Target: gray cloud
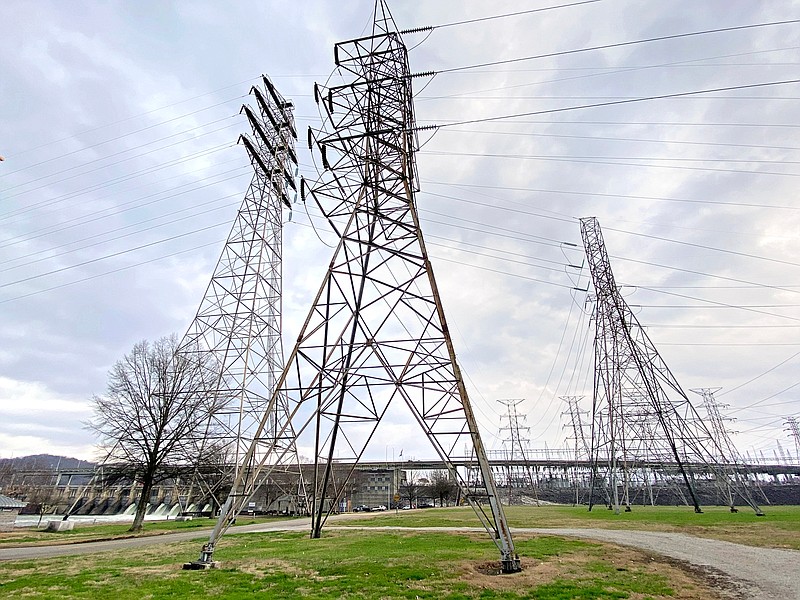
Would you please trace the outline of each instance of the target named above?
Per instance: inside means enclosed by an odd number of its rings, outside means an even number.
[[[61,412],[65,402],[87,408],[91,394],[103,392],[107,369],[138,340],[184,331],[193,316],[251,174],[243,150],[233,144],[245,124],[235,116],[251,83],[264,72],[296,103],[299,129],[318,124],[310,86],[332,71],[332,42],[362,35],[372,2],[109,3],[11,2],[0,26],[7,51],[0,69],[0,201],[0,376],[10,383],[3,398],[4,429],[0,434],[0,456],[41,450],[23,431],[36,425],[52,445],[84,458],[93,440]],[[797,85],[565,112],[443,129],[430,139],[421,133],[419,208],[457,347],[490,445],[500,444],[500,398],[524,397],[534,446],[562,444],[560,395],[590,395],[587,295],[570,289],[587,285],[567,264],[582,264],[577,217],[596,215],[604,231],[615,274],[628,299],[685,388],[718,386],[730,390],[765,372],[798,351],[798,275],[795,126]],[[795,26],[777,26],[611,49],[415,79],[419,123],[438,123],[560,108],[610,100],[795,78],[797,60]],[[797,9],[785,3],[718,2],[604,3],[441,29],[409,39],[413,71],[433,70],[682,32],[797,18]],[[738,417],[739,443],[769,452],[782,433],[781,416],[798,412],[794,391],[796,359],[723,397]],[[310,228],[305,211],[298,204],[286,229],[286,339],[292,341],[331,254]],[[400,27],[432,25],[520,9],[515,2],[397,2],[391,4]],[[54,408],[26,416],[6,410],[22,395]],[[313,160],[300,140],[302,173],[311,177]],[[709,308],[699,299],[759,309]],[[407,424],[397,414],[392,435],[407,436]],[[764,284],[752,288],[711,275]]]

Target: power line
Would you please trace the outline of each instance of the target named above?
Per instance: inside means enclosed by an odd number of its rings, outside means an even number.
[[[703,200],[658,196],[649,196],[629,194],[617,194],[601,192],[586,192],[574,190],[561,190],[542,188],[502,186],[456,182],[441,182],[425,180],[427,184],[469,188],[486,189],[541,193],[571,195],[608,198],[644,200],[652,201],[675,202],[693,204],[704,204],[743,207],[761,209],[765,208],[796,211],[800,210],[800,206],[748,203],[729,201]]]
[[[716,162],[766,164],[775,164],[798,165],[800,161],[794,160],[759,159],[704,158],[644,156],[614,156],[592,155],[555,155],[551,154],[543,155],[526,154],[492,153],[488,152],[474,153],[467,152],[422,150],[420,154],[440,156],[459,156],[505,158],[518,160],[522,159],[564,161],[571,162],[591,162],[596,159],[602,159],[606,161],[640,160],[684,162]],[[660,165],[640,164],[635,165],[651,167]],[[630,164],[628,163],[607,163],[602,164]]]
[[[796,352],[787,358],[776,365],[756,376],[742,383],[735,387],[729,389],[718,395],[722,396],[737,390],[750,384],[764,376],[774,371],[785,364],[797,357],[800,356],[800,352]]]
[[[208,156],[214,153],[232,148],[236,144],[227,143],[205,149],[195,153],[175,159],[131,173],[127,173],[103,182],[91,185],[87,187],[52,198],[38,202],[0,216],[0,220],[8,219],[23,214],[31,212],[43,206],[50,205],[74,198],[90,191],[95,191],[116,185],[144,175],[149,174],[202,157]]]
[[[668,94],[656,95],[620,100],[534,111],[451,122],[438,125],[432,125],[424,126],[424,129],[439,129],[464,125],[513,119],[530,116],[559,113],[577,110],[602,107],[623,105],[648,101],[659,100],[726,91],[793,84],[800,83],[800,79],[787,80],[713,88]]]
[[[190,248],[181,250],[168,254],[159,256],[105,272],[89,276],[79,279],[63,283],[55,286],[26,293],[6,299],[0,300],[0,304],[4,304],[10,302],[27,298],[44,293],[67,287],[109,275],[155,262],[168,258],[202,249],[211,246],[218,245],[226,241],[223,239],[203,244]]]
[[[34,264],[53,259],[129,237],[202,216],[221,210],[230,208],[230,203],[201,211],[196,210],[201,207],[227,200],[233,197],[239,198],[241,193],[235,193],[173,212],[166,215],[162,215],[112,230],[105,231],[79,240],[74,240],[58,246],[52,247],[27,255],[29,257],[38,254],[48,253],[48,256],[9,267],[0,268],[0,273],[30,266]],[[85,241],[87,241],[113,233],[126,230],[151,221],[159,220],[171,215],[188,212],[192,210],[192,214],[113,237],[75,248],[52,254],[53,250]],[[20,260],[27,257],[23,256],[0,262],[0,264]],[[225,221],[217,225],[223,225],[229,222]]]
[[[6,195],[8,199],[24,195],[47,187],[55,184],[85,176],[95,172],[104,170],[131,160],[138,159],[169,148],[186,143],[186,140],[179,140],[158,148],[154,148],[138,154],[124,158],[115,162],[102,165],[96,167],[85,171],[75,172],[79,167],[73,167],[69,168],[13,186],[8,187],[7,189],[14,189],[44,180],[56,175],[67,173],[73,173],[70,175],[57,180],[48,182],[36,187]],[[127,150],[110,154],[103,158],[87,162],[80,165],[80,167],[110,158],[127,152]],[[204,132],[196,137],[201,137],[229,129],[233,126],[227,125],[224,127]],[[227,142],[220,147],[232,147],[234,144]],[[142,147],[149,145],[145,143]]]
[[[245,172],[251,170],[247,167],[239,167],[190,182],[156,192],[118,204],[112,209],[95,212],[88,216],[80,216],[65,220],[59,220],[58,225],[49,225],[37,230],[30,231],[25,235],[20,235],[0,241],[0,248],[3,248],[34,240],[45,236],[49,236],[105,219],[159,203],[174,199],[185,194],[193,192],[233,180],[241,178]],[[185,189],[180,189],[191,185],[219,177],[225,175],[231,175],[227,177]],[[200,205],[194,205],[183,210],[190,210]],[[0,261],[0,265],[12,259]],[[160,218],[167,215],[161,215],[154,218]],[[26,256],[34,255],[38,253],[32,253]]]
[[[586,120],[582,119],[574,121],[558,120],[559,121],[546,120],[516,121],[512,123],[497,122],[501,125],[505,124],[517,126],[519,124],[539,124],[551,126],[556,125],[604,125],[623,126],[627,125],[650,126],[660,126],[672,128],[677,127],[727,127],[770,128],[800,128],[800,124],[794,123],[742,123],[711,121],[696,122],[676,121],[620,121]],[[437,119],[443,123],[448,124],[461,123],[454,120]]]
[[[623,166],[710,172],[719,172],[739,174],[747,174],[798,177],[800,173],[775,172],[769,171],[742,169],[730,169],[707,167],[696,167],[681,165],[669,165],[646,163],[621,162],[624,158],[610,157],[606,160],[594,160],[578,156],[517,155],[489,153],[468,153],[437,151],[421,151],[422,154],[445,156],[469,156],[485,158],[494,158],[520,160],[535,160],[547,162],[562,162],[580,164],[594,164],[616,166]],[[764,162],[780,164],[798,164],[793,161],[775,161],[716,159],[664,158],[639,158],[633,157],[629,160],[687,161],[704,162],[750,162],[755,163]]]
[[[709,67],[744,66],[729,63],[694,64],[696,63],[733,57],[748,56],[758,54],[796,50],[798,46],[791,46],[754,51],[702,57],[688,60],[666,62],[637,66],[628,66],[620,65],[612,67],[567,67],[555,69],[522,69],[504,70],[492,69],[490,73],[507,72],[516,73],[532,71],[551,71],[600,70],[600,72],[536,81],[513,85],[506,85],[502,87],[485,88],[479,92],[502,90],[507,91],[513,89],[592,78],[603,77],[652,69],[658,69],[676,67],[684,68],[691,67]],[[761,65],[766,66],[793,66],[790,64],[769,62]],[[461,94],[453,94],[439,97],[439,98],[458,97],[476,92],[468,92]],[[746,63],[747,66],[758,66],[760,63]]]
[[[451,68],[437,71],[441,74],[514,63],[545,58],[549,58],[606,49],[617,48],[640,44],[720,33],[783,25],[800,23],[800,19],[794,20],[777,21],[697,31],[641,39],[569,50],[548,53],[512,59],[508,59],[472,65]]]
[[[241,95],[229,100],[224,101],[208,106],[162,121],[147,126],[103,141],[82,150],[88,149],[100,145],[121,139],[130,135],[143,132],[156,127],[180,120],[189,116],[220,106],[227,104],[235,100],[239,100],[248,96],[246,95]],[[76,135],[80,135],[101,129],[116,124],[155,112],[164,109],[160,108],[112,122],[90,129],[79,132],[75,134],[18,152],[12,156],[17,156],[56,143],[73,139]],[[13,171],[0,176],[3,177],[16,173],[18,171]],[[61,157],[57,157],[44,162],[50,162]],[[74,153],[73,152],[62,155],[63,157]],[[170,105],[164,108],[168,108],[173,105]],[[182,101],[175,104],[184,102]]]
[[[47,272],[29,276],[13,281],[0,284],[0,288],[4,288],[37,279],[47,276],[63,272],[111,258],[119,256],[185,237],[191,235],[216,228],[230,223],[226,221],[183,233],[144,244],[138,246],[91,259],[78,263],[52,270]]]
[[[763,149],[772,150],[800,151],[800,146],[781,146],[737,143],[726,143],[705,141],[646,138],[576,135],[542,133],[527,131],[487,131],[463,129],[445,130],[445,133],[453,133],[460,134],[464,133],[482,135],[515,136],[528,138],[533,137],[598,141],[627,142],[654,144],[704,146],[731,148]]]
[[[738,255],[749,258],[793,266],[800,266],[800,264],[776,259],[699,244],[688,242],[619,229],[606,227],[607,230],[637,236],[645,237],[707,250]],[[429,193],[429,194],[447,198],[466,203],[474,204],[491,208],[497,210],[501,210],[565,222],[573,222],[578,218],[574,217],[564,218],[555,216],[545,215],[530,211],[478,202],[473,200],[468,200],[453,196]],[[554,242],[560,245],[565,242],[550,238],[542,238],[550,242]],[[785,291],[796,292],[798,290],[788,290],[785,288],[778,288]],[[436,213],[432,211],[424,211],[439,215],[446,216],[442,213]],[[754,284],[760,287],[773,287],[759,284]],[[656,266],[663,266],[653,263],[644,263]]]
[[[770,258],[742,252],[709,246],[702,244],[666,238],[650,234],[606,227],[605,229],[611,231],[639,237],[683,245],[696,248],[753,259],[791,266],[800,267],[800,264],[775,258]]]
[[[729,308],[766,315],[783,319],[795,321],[800,321],[800,317],[794,317],[765,311],[758,308],[732,304],[716,301],[700,298],[683,294],[679,294],[672,292],[668,292],[661,290],[650,290],[657,293],[696,301],[710,305],[707,307]],[[671,306],[662,306],[659,308],[681,308],[672,304]],[[658,308],[655,306],[650,306],[650,308]],[[649,289],[643,286],[642,289]]]
[[[595,3],[602,0],[585,0],[576,2],[533,9],[470,19],[442,24],[434,26],[410,28],[401,32],[401,34],[406,34],[412,32],[441,29],[450,27],[487,21],[548,11]]]

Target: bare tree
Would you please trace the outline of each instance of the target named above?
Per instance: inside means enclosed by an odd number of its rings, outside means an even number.
[[[42,519],[45,514],[52,513],[61,500],[59,492],[49,486],[40,488],[34,490],[27,499],[29,506],[35,509],[35,514],[38,514],[39,518],[37,524],[37,528],[41,526]]]
[[[141,485],[141,493],[131,531],[140,531],[154,484],[174,476],[195,460],[198,446],[198,435],[202,435],[210,416],[221,409],[225,399],[217,397],[219,369],[210,352],[177,352],[178,339],[174,334],[152,343],[145,341],[137,343],[129,354],[115,364],[110,371],[106,396],[93,396],[95,418],[87,424],[98,436],[105,455],[104,463],[111,479],[130,479]]]
[[[407,502],[410,507],[415,508],[417,503],[420,492],[422,487],[419,481],[412,471],[407,471],[404,478],[400,483],[399,490],[402,499]]]
[[[455,493],[457,486],[446,470],[439,470],[435,471],[431,471],[429,475],[430,486],[429,487],[432,498],[439,498],[439,506],[445,506],[445,502],[449,501]]]

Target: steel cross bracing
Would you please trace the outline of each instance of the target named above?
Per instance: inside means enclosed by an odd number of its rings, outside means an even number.
[[[325,170],[314,185],[301,184],[302,198],[316,202],[340,237],[324,279],[277,385],[288,400],[291,421],[274,437],[279,438],[293,424],[298,443],[314,456],[311,536],[318,537],[328,516],[340,507],[348,479],[335,481],[331,472],[335,460],[353,459],[351,473],[390,407],[405,407],[427,435],[432,446],[499,548],[504,572],[518,571],[520,566],[458,365],[421,231],[414,196],[417,186],[414,155],[417,145],[407,50],[383,2],[377,1],[372,35],[335,44],[336,71],[352,78],[345,85],[315,86],[315,96],[324,113],[324,130],[309,132],[309,144],[317,147]],[[469,482],[449,458],[462,453],[464,444],[474,448],[482,477]],[[213,539],[201,555],[201,561],[211,561]],[[253,459],[256,476],[261,462],[254,459],[252,446],[245,460]],[[269,413],[277,403],[278,391],[267,409]],[[272,451],[280,458],[282,451],[276,446]]]
[[[342,491],[329,486],[332,463],[337,456],[360,459],[391,404],[404,404],[425,432],[431,444],[497,544],[505,571],[517,571],[519,563],[460,371],[421,231],[414,195],[418,188],[414,153],[417,147],[410,68],[406,48],[383,1],[377,3],[373,35],[336,44],[334,54],[337,68],[353,78],[347,84],[314,89],[325,116],[325,129],[308,135],[319,150],[326,171],[306,195],[315,201],[341,239],[291,359],[295,373],[285,384],[290,397],[313,406],[302,427],[312,427],[316,461],[312,536],[318,536],[326,519],[337,504]],[[457,469],[448,458],[460,454],[465,443],[474,450],[482,476],[473,480]]]
[[[255,171],[196,315],[177,350],[186,353],[211,353],[219,370],[215,393],[226,399],[225,407],[209,421],[198,450],[196,482],[200,495],[221,493],[219,487],[227,485],[241,473],[251,473],[253,463],[264,456],[267,443],[284,449],[280,469],[289,475],[282,478],[287,494],[294,495],[301,511],[304,498],[293,434],[290,428],[278,434],[288,419],[286,398],[280,393],[264,427],[257,432],[284,366],[281,335],[282,257],[282,206],[289,206],[291,190],[296,187],[293,174],[297,161],[294,147],[295,133],[292,104],[281,96],[267,77],[262,76],[263,88],[251,87],[254,108],[242,106],[252,132],[239,137]],[[253,482],[251,478],[242,488],[242,501],[252,494]],[[244,457],[250,447],[256,448],[245,463]]]
[[[596,295],[595,320],[595,378],[592,417],[591,459],[594,464],[592,490],[603,481],[611,507],[618,512],[622,502],[630,510],[629,492],[635,479],[646,485],[653,485],[651,472],[640,467],[644,464],[673,463],[696,511],[701,512],[690,464],[706,464],[717,480],[730,488],[758,514],[762,514],[740,472],[700,417],[620,293],[616,285],[597,218],[580,219],[581,232]]]

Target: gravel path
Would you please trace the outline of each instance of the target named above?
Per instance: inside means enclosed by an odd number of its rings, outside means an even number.
[[[600,529],[514,528],[514,532],[586,538],[638,548],[674,559],[702,569],[704,573],[723,583],[724,587],[735,590],[735,597],[750,600],[800,600],[800,551],[762,548],[676,533]],[[135,538],[58,545],[0,548],[0,560],[25,560],[63,556],[118,551],[125,549],[181,541],[206,538],[210,532],[206,529]],[[226,535],[239,533],[294,530],[309,531],[310,519],[293,520],[232,527]],[[485,531],[481,528],[449,527],[445,528],[371,527],[346,527],[342,529],[448,531]]]
[[[586,538],[639,548],[700,567],[713,576],[722,573],[738,592],[739,597],[751,600],[800,600],[800,551],[756,547],[676,533],[594,529],[515,529],[515,531]]]

